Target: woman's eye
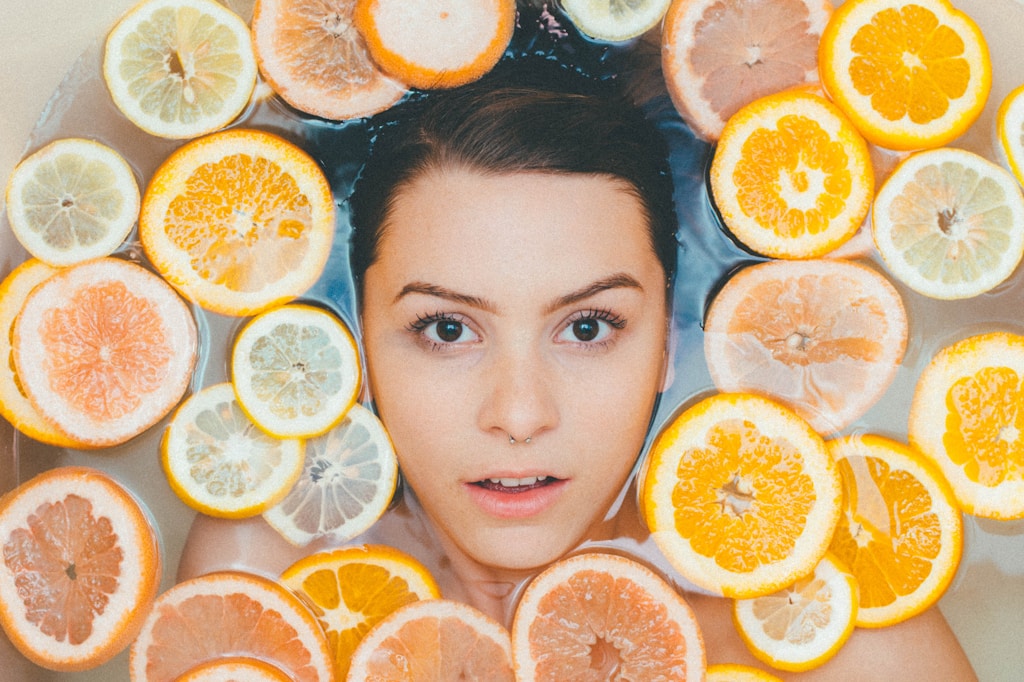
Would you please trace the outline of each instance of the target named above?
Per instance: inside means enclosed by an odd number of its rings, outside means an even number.
[[[459,340],[464,331],[464,325],[460,322],[453,320],[440,320],[433,325],[433,330],[438,340],[447,343],[453,343]]]
[[[480,337],[459,319],[438,316],[433,318],[421,319],[411,328],[428,342],[436,346],[460,344],[476,341]]]
[[[625,322],[614,316],[602,316],[592,313],[585,313],[577,316],[569,322],[559,336],[560,340],[572,343],[579,343],[592,344],[607,341],[616,329],[621,329]]]
[[[598,320],[590,319],[585,319],[581,320],[577,320],[572,323],[572,332],[577,340],[586,342],[595,341],[601,332],[601,324]]]

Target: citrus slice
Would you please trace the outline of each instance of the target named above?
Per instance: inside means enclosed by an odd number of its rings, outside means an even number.
[[[164,277],[189,298],[208,310],[229,315],[250,315],[285,302],[305,292],[320,276],[331,250],[335,225],[335,210],[330,187],[318,163],[298,147],[268,132],[248,129],[230,129],[192,141],[177,149],[157,170],[144,193],[140,222],[140,237],[147,256]]]
[[[819,38],[832,12],[830,0],[753,0],[723,3],[719,0],[674,0],[667,13],[662,33],[662,66],[668,91],[681,116],[696,133],[705,139],[717,140],[729,118],[745,105],[761,97],[799,85],[818,81],[817,55]]]
[[[403,85],[383,73],[370,57],[363,39],[351,20],[356,0],[258,0],[253,6],[252,35],[259,71],[275,92],[296,109],[326,119],[341,120],[373,115],[395,104],[407,91]]]
[[[921,454],[908,446],[884,437],[867,434],[828,441],[828,446],[840,469],[845,493],[844,509],[830,549],[853,573],[860,587],[860,606],[856,621],[859,627],[878,627],[895,624],[918,614],[936,602],[950,583],[958,567],[963,543],[961,515],[949,486],[939,470]]]
[[[513,674],[509,633],[501,624],[474,608],[461,602],[443,599],[417,600],[398,608],[367,632],[353,654],[347,679],[353,682],[364,680],[473,680],[483,682],[513,682]]]
[[[820,436],[793,411],[773,401],[750,394],[718,394],[700,401],[676,417],[657,437],[650,450],[640,493],[642,512],[656,545],[682,575],[713,593],[736,598],[748,598],[770,594],[811,573],[827,549],[839,516],[842,496],[839,474]]]
[[[22,388],[37,411],[67,437],[83,447],[104,447],[120,444],[143,432],[170,412],[186,391],[197,355],[198,339],[196,323],[189,309],[173,289],[145,268],[124,260],[109,257],[88,261],[61,270],[34,288],[27,296],[13,328],[12,343],[15,371]]]
[[[858,610],[858,587],[855,577],[834,557],[827,552],[813,572],[791,586],[766,596],[735,601],[733,613],[737,631],[755,657],[777,669],[798,672],[816,668],[834,656],[853,632]]]
[[[298,598],[277,582],[259,576],[238,572],[214,572],[179,583],[159,596],[141,631],[131,647],[129,666],[132,680],[140,682],[170,682],[203,662],[226,657],[258,658],[278,668],[295,682],[327,682],[334,679],[330,652],[326,640],[315,619]]]
[[[132,169],[118,152],[98,142],[80,138],[64,138],[50,143],[20,162],[10,176],[6,191],[7,214],[12,232],[29,253],[50,265],[65,266],[111,254],[122,244],[137,220],[140,202],[139,188]]]
[[[1002,332],[994,332],[969,337],[944,348],[934,356],[919,378],[911,404],[908,432],[910,443],[937,464],[951,485],[959,506],[968,514],[999,519],[1024,518],[1024,336]]]
[[[170,486],[185,503],[199,511],[212,516],[238,518],[259,514],[282,499],[301,474],[304,453],[302,441],[297,439],[279,439],[266,434],[251,422],[238,403],[232,385],[226,382],[207,387],[189,397],[175,412],[161,442],[161,462]]]
[[[336,680],[346,679],[352,655],[357,645],[369,629],[400,607],[417,600],[441,598],[439,588],[427,570],[415,559],[397,550],[381,545],[368,545],[312,554],[301,559],[283,572],[281,579],[312,610],[325,633],[334,656]]]
[[[760,669],[740,664],[723,663],[709,666],[705,678],[705,682],[781,682],[780,678]]]
[[[705,357],[715,385],[724,392],[752,392],[770,396],[798,412],[821,434],[842,430],[862,416],[888,389],[900,366],[908,339],[908,320],[900,295],[885,277],[866,266],[847,261],[846,260],[770,261],[747,267],[732,276],[711,302],[705,323]]]
[[[257,658],[247,657],[228,657],[211,660],[199,665],[180,676],[175,678],[175,682],[291,682],[291,678],[278,668]]]
[[[444,0],[356,0],[354,23],[364,37],[372,59],[387,73],[408,86],[423,89],[450,88],[476,80],[489,71],[499,60],[510,42],[516,22],[516,0],[483,0],[455,3]]]
[[[1024,196],[1012,175],[1003,168],[972,152],[951,148],[941,148],[916,153],[904,160],[883,184],[875,200],[872,221],[872,236],[889,272],[918,293],[938,299],[959,299],[972,297],[990,290],[1005,280],[1013,273],[1024,254]]]
[[[322,434],[337,424],[353,404],[360,386],[361,375],[359,355],[355,339],[344,324],[330,312],[310,305],[292,304],[272,309],[254,317],[237,335],[232,349],[231,377],[239,403],[249,416],[260,428],[279,438],[305,438]]]
[[[42,667],[60,671],[81,671],[104,664],[128,646],[143,624],[158,590],[161,574],[158,539],[147,515],[134,496],[104,472],[86,467],[60,467],[37,475],[0,499],[0,541],[3,547],[3,560],[0,564],[0,623],[12,643],[28,658]]]
[[[292,544],[304,546],[317,539],[329,538],[332,543],[342,543],[364,532],[387,510],[397,486],[398,464],[393,445],[381,421],[370,411],[357,403],[350,408],[342,422],[325,434],[306,441],[303,470],[295,484],[280,502],[263,513],[264,519]]]
[[[679,680],[703,679],[705,664],[703,640],[694,614],[680,594],[659,576],[643,565],[625,557],[602,553],[584,553],[556,562],[530,581],[517,604],[512,627],[513,649],[517,681],[582,679]]]
[[[1024,184],[1024,84],[1007,94],[1001,103],[996,116],[998,152],[1019,183]]]
[[[248,103],[256,82],[257,68],[248,27],[241,18],[214,0],[145,0],[134,7],[116,24],[107,37],[103,62],[103,76],[115,104],[128,119],[145,131],[155,136],[180,139],[196,137],[222,128],[235,119]]]
[[[596,40],[614,42],[624,41],[640,36],[660,23],[672,0],[561,0],[559,6],[578,30],[585,35]]]
[[[850,118],[867,140],[886,148],[906,150],[941,146],[961,135],[979,117],[991,89],[992,69],[987,45],[980,29],[969,17],[945,0],[848,0],[837,7],[820,39],[819,64],[821,79],[832,99]]]
[[[867,145],[842,113],[826,100],[801,88],[764,96],[744,106],[730,118],[721,135],[712,162],[710,178],[714,201],[725,225],[740,242],[757,253],[776,258],[813,258],[831,251],[852,237],[867,216],[874,190],[873,170]]]

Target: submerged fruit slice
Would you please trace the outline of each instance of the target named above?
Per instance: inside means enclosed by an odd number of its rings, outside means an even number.
[[[911,405],[908,432],[910,443],[937,464],[951,485],[958,504],[968,514],[999,519],[1024,518],[1024,336],[1002,332],[994,332],[970,337],[946,347],[934,356],[919,378]]]
[[[780,678],[757,668],[739,664],[723,664],[712,665],[708,667],[705,682],[781,682]]]
[[[340,544],[364,532],[387,510],[397,486],[398,466],[393,445],[382,423],[372,412],[358,404],[353,404],[340,424],[321,436],[306,441],[303,470],[295,484],[280,502],[263,513],[264,519],[294,545],[304,546],[317,539],[329,538],[332,543]]]
[[[291,682],[291,678],[278,668],[257,658],[247,657],[227,657],[212,660],[201,664],[175,679],[175,682]]]
[[[329,256],[335,228],[335,208],[329,184],[318,163],[296,145],[268,132],[246,129],[230,129],[188,143],[176,150],[157,170],[145,191],[140,219],[140,237],[147,256],[165,278],[191,300],[209,310],[228,315],[250,315],[288,301],[305,292],[319,277]]]
[[[662,35],[662,66],[669,92],[681,116],[698,135],[710,140],[718,140],[728,119],[742,107],[761,97],[818,79],[817,55],[819,38],[832,12],[830,0],[747,0],[743,2],[723,2],[719,0],[675,0],[668,11]]]
[[[974,153],[954,148],[942,148],[913,154],[901,163],[881,187],[874,203],[872,229],[875,245],[892,275],[919,293],[938,299],[957,299],[973,297],[994,288],[1013,273],[1024,254],[1024,196],[1012,175],[1001,167]]]
[[[223,657],[243,657],[258,658],[280,669],[294,682],[329,682],[334,680],[331,657],[325,637],[312,615],[299,600],[284,587],[266,578],[239,572],[212,573],[177,584],[159,596],[137,639],[132,643],[129,666],[132,680],[140,682],[169,682],[204,662]]]
[[[355,339],[344,324],[328,311],[308,305],[294,304],[279,307],[255,316],[239,333],[232,348],[231,378],[239,402],[254,423],[270,434],[280,438],[304,438],[320,435],[336,425],[353,404],[360,386],[361,375],[359,355]]]
[[[445,0],[356,0],[355,24],[364,37],[373,60],[394,78],[412,87],[423,89],[450,88],[476,80],[489,71],[499,60],[510,42],[516,22],[516,0],[478,0],[474,2],[451,3]]]
[[[440,598],[440,591],[429,572],[412,557],[386,546],[369,545],[311,554],[286,569],[281,577],[282,582],[310,607],[325,633],[334,656],[336,680],[345,680],[354,650],[368,630],[401,606],[419,600]]]
[[[371,629],[360,642],[352,658],[348,680],[444,680],[478,680],[482,682],[513,682],[513,676],[509,633],[502,625],[474,608],[461,602],[443,599],[430,599],[412,602],[397,609]]]
[[[959,136],[975,121],[983,109],[991,87],[992,67],[984,36],[973,20],[946,0],[848,0],[837,7],[820,40],[819,62],[822,81],[833,100],[851,119],[867,140],[886,148],[906,150],[942,146]]]
[[[87,670],[108,661],[129,645],[147,617],[160,582],[161,564],[157,537],[144,510],[130,493],[102,471],[83,467],[60,467],[40,474],[0,499],[0,541],[3,551],[0,567],[0,623],[10,640],[25,656],[41,666],[58,671]]]
[[[997,129],[998,150],[1002,158],[1019,183],[1024,184],[1024,85],[1021,85],[1007,95],[1000,104],[996,117]]]
[[[230,383],[220,383],[205,388],[189,397],[176,411],[161,441],[161,462],[171,488],[190,506],[211,516],[238,518],[259,514],[282,499],[296,481],[302,469],[304,449],[302,441],[297,439],[278,439],[266,434],[252,423],[241,408]]]
[[[241,18],[214,0],[147,0],[136,6],[118,22],[108,35],[103,59],[103,76],[115,104],[128,119],[150,134],[168,138],[191,138],[222,128],[232,121],[248,103],[256,82],[257,69],[248,27]]]
[[[12,231],[21,244],[34,256],[52,266],[67,266],[90,259],[110,255],[122,244],[137,220],[140,202],[139,188],[132,169],[118,152],[95,141],[79,138],[65,138],[50,143],[19,163],[9,179],[6,191],[7,213]]]
[[[579,31],[589,37],[597,40],[617,42],[637,37],[655,27],[663,18],[672,0],[571,0],[561,0],[560,7]]]
[[[640,494],[643,514],[656,545],[681,574],[699,586],[725,596],[747,598],[768,594],[787,586],[810,573],[826,551],[840,513],[842,491],[838,471],[820,436],[798,414],[768,399],[748,394],[717,394],[688,408],[658,435],[650,451]]]
[[[15,371],[32,405],[63,434],[84,447],[104,447],[123,443],[158,422],[179,402],[187,387],[197,355],[198,337],[195,320],[185,303],[163,280],[141,266],[115,258],[100,258],[63,269],[31,291],[15,323],[12,341]]]
[[[600,553],[585,553],[556,562],[529,583],[516,608],[512,630],[516,680],[620,679],[639,680],[667,679],[680,680],[703,679],[705,664],[703,643],[695,616],[683,598],[666,582],[645,566],[625,557]]]
[[[403,85],[384,74],[371,59],[361,35],[354,26],[352,17],[356,0],[258,0],[253,7],[252,35],[260,72],[275,92],[293,107],[322,118],[340,120],[372,115],[394,105],[407,91]]]
[[[804,417],[822,435],[842,430],[862,416],[886,392],[901,364],[908,338],[908,321],[900,295],[884,276],[865,266],[842,260],[811,260],[807,261],[771,261],[747,267],[733,276],[713,299],[705,324],[705,356],[715,385],[724,392],[755,392],[779,400]]]
[[[937,601],[951,581],[957,569],[962,551],[962,520],[951,490],[940,471],[915,450],[890,439],[869,434],[836,439],[827,444],[838,464],[845,492],[844,511],[830,548],[857,578],[861,595],[857,626],[880,627],[903,621],[923,611]]]
[[[802,88],[765,96],[741,108],[726,124],[714,155],[710,177],[714,201],[727,228],[743,244],[757,253],[776,258],[812,258],[825,254],[847,241],[860,227],[868,213],[874,189],[873,169],[867,145],[840,110],[823,98]]]
[[[854,631],[859,599],[857,582],[852,574],[830,554],[826,554],[810,575],[779,591],[762,597],[734,602],[734,622],[741,637],[757,658],[778,669],[797,672],[816,668],[834,656]]]

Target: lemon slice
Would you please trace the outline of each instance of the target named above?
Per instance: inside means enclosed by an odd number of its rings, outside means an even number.
[[[959,299],[973,297],[994,288],[1012,274],[1024,254],[1024,198],[1013,176],[1003,168],[972,152],[951,148],[941,148],[913,154],[900,164],[882,186],[874,202],[872,228],[875,244],[891,274],[919,293],[938,299]]]
[[[1007,95],[1000,104],[996,117],[998,143],[997,148],[1003,160],[1021,184],[1024,184],[1024,85],[1021,85]]]
[[[593,39],[612,42],[624,41],[638,36],[655,27],[662,19],[668,10],[671,0],[562,0],[560,6],[579,31]]]
[[[170,486],[184,502],[201,512],[212,516],[238,518],[259,514],[282,499],[301,474],[304,452],[303,441],[296,439],[278,439],[264,433],[247,418],[237,401],[231,384],[226,382],[210,386],[191,396],[177,409],[161,443],[162,464]]]
[[[115,104],[128,119],[150,134],[161,137],[182,139],[195,137],[222,128],[233,120],[247,104],[255,86],[257,67],[248,26],[240,17],[213,0],[147,0],[134,8],[119,21],[107,36],[103,64],[103,76]]]
[[[299,479],[280,503],[264,512],[263,517],[288,541],[298,546],[304,546],[316,539],[329,536],[333,542],[340,544],[367,530],[387,509],[397,485],[398,467],[393,445],[382,423],[371,411],[356,403],[351,406],[341,423],[321,436],[306,441],[305,463]]]
[[[52,142],[19,163],[9,179],[6,191],[7,212],[12,231],[21,244],[36,258],[56,268],[111,254],[120,246],[136,223],[140,204],[140,192],[132,169],[117,151],[95,141],[79,138],[66,138]]]
[[[322,434],[337,424],[354,403],[361,381],[361,374],[358,350],[355,340],[344,324],[329,312],[309,305],[291,304],[272,309],[253,318],[239,333],[233,346],[231,363],[232,381],[240,404],[253,421],[267,433],[281,438],[296,437],[305,438]]]

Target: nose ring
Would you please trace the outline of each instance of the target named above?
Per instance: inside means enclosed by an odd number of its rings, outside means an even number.
[[[507,434],[509,435],[509,443],[514,446],[518,442],[511,434]],[[525,439],[521,442],[528,444],[532,442],[532,436],[530,436]]]

